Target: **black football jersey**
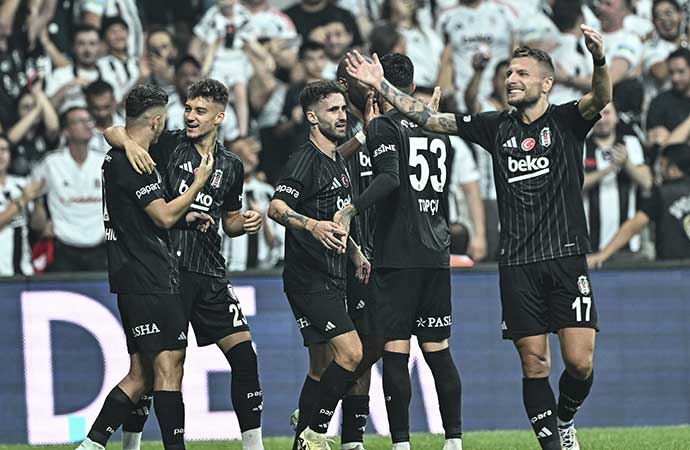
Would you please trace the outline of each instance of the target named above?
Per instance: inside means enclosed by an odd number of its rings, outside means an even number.
[[[590,252],[590,244],[581,192],[584,178],[583,167],[583,150],[586,136],[600,116],[587,121],[578,110],[578,100],[560,105],[550,105],[544,115],[531,124],[523,124],[516,111],[489,112],[476,114],[456,114],[459,137],[478,144],[491,153],[501,227],[499,265],[518,265]]]
[[[660,186],[654,188],[650,197],[645,199],[641,202],[640,210],[644,212],[656,225],[655,233],[656,255],[658,259],[685,259],[690,258],[690,177],[666,181]]]
[[[447,136],[429,133],[394,110],[371,121],[367,133],[367,147],[372,159],[374,177],[385,171],[397,172],[400,182],[399,188],[377,203],[376,224],[374,238],[374,268],[449,268],[449,256],[450,236],[448,224],[448,189],[451,164],[451,145]]]
[[[131,166],[123,150],[111,149],[105,156],[102,168],[103,183],[103,210],[110,286],[111,292],[121,294],[169,294],[178,292],[179,278],[177,264],[168,230],[157,227],[143,209],[156,199],[165,199],[165,190],[163,180],[156,168],[153,174],[138,175]]]
[[[222,277],[226,275],[225,262],[220,250],[221,240],[218,230],[224,213],[228,211],[236,211],[241,209],[244,174],[243,166],[239,158],[230,152],[221,144],[216,142],[213,171],[202,190],[198,193],[189,210],[210,214],[216,223],[205,232],[201,232],[194,228],[174,228],[171,232],[172,240],[178,254],[181,269],[206,275]],[[194,182],[194,170],[201,164],[201,156],[183,130],[171,132],[164,132],[157,143],[152,146],[151,154],[158,167],[164,171],[164,177],[167,190],[173,198],[185,193]]]
[[[298,213],[318,221],[332,221],[336,212],[351,203],[351,182],[345,161],[337,152],[334,159],[323,153],[310,141],[292,154],[278,183],[273,198],[285,201],[289,207]],[[347,255],[328,250],[307,231],[299,231],[288,228],[286,233],[285,254],[283,278],[286,292],[315,292],[335,289],[343,284],[346,274]]]
[[[347,162],[349,171],[352,181],[351,187],[353,200],[357,199],[367,188],[371,183],[373,179],[373,168],[370,154],[366,145],[362,145],[359,151],[352,156]],[[351,230],[352,237],[361,247],[364,255],[371,260],[373,253],[373,240],[375,221],[375,205],[353,218]],[[346,139],[350,139],[363,129],[363,123],[352,114],[348,114],[348,123]]]

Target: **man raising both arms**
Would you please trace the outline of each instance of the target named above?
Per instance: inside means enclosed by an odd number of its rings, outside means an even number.
[[[130,371],[108,395],[99,414],[78,450],[103,450],[109,438],[125,421],[141,396],[152,389],[156,412],[165,450],[184,450],[184,407],[181,394],[182,368],[187,343],[186,334],[188,326],[184,306],[179,295],[179,273],[168,231],[182,218],[210,175],[213,165],[213,155],[208,155],[200,160],[193,183],[185,194],[166,204],[163,180],[155,168],[152,174],[139,175],[130,166],[123,151],[114,148],[107,153],[103,167],[103,211],[106,239],[110,288],[118,297],[118,305],[130,356]],[[138,86],[126,98],[126,131],[137,144],[146,150],[157,141],[164,128],[168,98],[160,88],[152,86]]]
[[[503,317],[502,326],[504,338],[513,340],[521,359],[523,374],[523,401],[532,426],[543,450],[579,450],[573,422],[574,414],[588,396],[593,380],[593,354],[597,319],[585,257],[590,248],[581,192],[583,180],[583,148],[585,136],[599,117],[599,112],[610,102],[612,89],[604,56],[603,39],[594,29],[582,25],[587,47],[594,60],[592,91],[579,100],[557,106],[548,104],[548,95],[554,83],[554,67],[549,55],[542,51],[524,47],[515,50],[509,65],[506,82],[508,102],[516,110],[468,115],[435,113],[385,80],[377,57],[369,64],[357,51],[349,56],[349,73],[378,91],[403,114],[429,131],[456,135],[480,145],[492,153],[501,227],[499,273]],[[557,403],[549,383],[550,357],[547,335],[557,331],[566,368],[559,381],[560,395]]]
[[[212,175],[192,204],[191,210],[207,213],[211,220],[208,231],[203,232],[193,227],[176,227],[170,234],[179,258],[180,270],[180,293],[200,347],[215,344],[225,356],[231,368],[231,398],[241,431],[243,450],[263,450],[261,430],[262,398],[256,353],[253,348],[248,323],[242,312],[238,299],[227,280],[224,259],[220,251],[219,224],[229,237],[258,232],[262,224],[261,214],[254,211],[241,212],[244,175],[243,166],[239,158],[227,150],[217,139],[218,129],[224,118],[224,113],[228,100],[228,91],[221,82],[211,79],[203,79],[188,87],[185,105],[185,130],[163,133],[159,141],[151,150],[151,155],[164,174],[164,181],[173,197],[185,195],[194,178],[193,169],[197,162],[212,154],[215,160]],[[121,128],[115,127],[106,130],[105,137],[114,147],[125,147],[128,157],[139,170],[146,171],[153,169],[147,155]],[[123,426],[123,442],[126,450],[138,450],[140,437],[147,415],[138,415],[139,406]]]

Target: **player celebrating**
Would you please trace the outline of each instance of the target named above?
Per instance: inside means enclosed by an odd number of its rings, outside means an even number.
[[[548,95],[554,83],[554,66],[547,53],[525,47],[515,50],[509,66],[506,87],[509,102],[516,110],[466,115],[435,113],[385,80],[378,59],[369,64],[356,52],[349,56],[351,74],[377,90],[403,114],[429,131],[458,135],[480,145],[492,153],[501,225],[499,272],[503,318],[502,326],[504,338],[513,340],[521,358],[523,373],[523,401],[532,426],[543,450],[579,450],[573,422],[574,414],[588,396],[593,380],[593,354],[597,316],[588,276],[585,255],[590,249],[581,192],[583,180],[583,146],[585,137],[611,98],[611,84],[604,56],[603,39],[594,29],[582,25],[587,47],[594,60],[592,91],[576,101],[556,106],[548,104]],[[550,359],[547,335],[550,331],[558,333],[566,369],[559,380],[560,396],[557,404],[549,383]],[[424,179],[430,175],[423,167],[420,172]],[[410,164],[416,164],[418,159],[411,159]]]
[[[450,236],[447,219],[448,209],[447,177],[450,167],[450,142],[446,136],[432,135],[409,121],[386,101],[380,106],[383,116],[372,120],[367,131],[367,147],[371,156],[375,180],[352,204],[344,207],[336,216],[336,221],[346,226],[354,215],[365,211],[375,203],[377,208],[374,242],[373,296],[376,300],[376,319],[386,340],[383,355],[383,382],[391,434],[394,450],[409,449],[409,406],[411,391],[408,367],[411,334],[418,336],[426,360],[434,376],[446,439],[445,450],[461,450],[460,379],[448,345],[452,320],[451,313],[449,254]],[[392,85],[410,94],[414,91],[414,68],[409,58],[400,54],[389,54],[381,62],[385,75]],[[420,176],[414,166],[421,166]]]
[[[130,166],[122,150],[112,149],[107,153],[103,167],[103,211],[107,245],[110,291],[118,295],[118,305],[130,355],[130,369],[128,374],[108,395],[100,412],[86,438],[77,449],[82,450],[103,450],[112,433],[126,420],[139,398],[152,388],[165,450],[184,450],[184,409],[181,392],[182,368],[186,344],[187,318],[179,293],[179,273],[167,230],[180,220],[210,175],[213,164],[213,154],[200,159],[194,180],[185,194],[166,204],[161,176],[155,169],[152,174],[138,175]],[[138,86],[126,98],[126,131],[139,146],[146,150],[156,142],[164,129],[168,97],[160,88],[152,86]]]
[[[343,90],[338,83],[330,81],[317,81],[307,85],[299,97],[310,126],[310,140],[292,155],[278,184],[269,211],[269,217],[287,228],[284,274],[284,289],[310,354],[310,367],[300,398],[300,422],[306,423],[306,429],[296,429],[296,439],[299,450],[318,450],[330,448],[325,435],[331,418],[339,401],[355,379],[355,371],[362,357],[362,345],[346,308],[346,246],[362,280],[370,265],[357,246],[347,238],[347,230],[330,220],[338,209],[351,202],[350,179],[345,162],[336,150],[337,142],[346,136],[346,104]],[[323,345],[328,345],[334,358],[322,373],[314,365],[314,360],[325,353]],[[307,399],[308,385],[318,383],[318,396],[313,402]]]
[[[224,259],[220,252],[220,238],[217,224],[221,223],[225,233],[231,237],[258,232],[261,226],[261,215],[254,211],[241,212],[244,172],[241,160],[216,141],[218,128],[223,120],[229,93],[224,85],[216,80],[206,79],[189,86],[185,108],[186,131],[165,132],[150,152],[158,167],[165,169],[166,185],[175,197],[187,192],[194,176],[192,167],[208,155],[216,155],[212,175],[192,204],[192,210],[207,213],[211,219],[208,231],[204,232],[194,227],[173,230],[172,237],[179,256],[181,276],[180,294],[187,307],[187,314],[193,326],[199,347],[216,343],[226,357],[232,369],[231,396],[242,434],[243,450],[262,450],[261,424],[262,400],[256,354],[253,348],[248,325],[232,288],[227,282]],[[145,172],[152,168],[150,159],[121,127],[107,129],[105,137],[113,146],[125,148],[132,164]],[[138,450],[140,434],[147,416],[137,414],[143,405],[139,405],[123,428],[128,434],[122,435],[128,450]]]

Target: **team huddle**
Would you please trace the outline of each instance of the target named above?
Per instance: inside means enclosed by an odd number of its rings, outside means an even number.
[[[397,53],[369,59],[354,51],[338,67],[338,80],[308,83],[299,98],[310,129],[308,141],[291,155],[271,201],[268,216],[286,228],[283,287],[309,355],[309,367],[293,418],[295,433],[292,450],[331,449],[326,433],[338,403],[342,402],[341,450],[364,450],[371,366],[383,359],[383,386],[393,450],[410,449],[409,408],[412,392],[408,369],[411,339],[415,335],[434,379],[445,436],[444,450],[462,450],[461,381],[448,344],[452,325],[448,211],[449,176],[454,155],[448,134],[482,145],[492,155],[501,226],[499,270],[503,337],[513,341],[523,366],[523,405],[542,450],[579,450],[573,418],[591,390],[597,315],[585,257],[590,250],[582,198],[584,140],[612,95],[601,35],[583,25],[587,48],[595,61],[591,92],[579,100],[557,106],[547,103],[555,72],[550,56],[541,50],[517,48],[509,64],[505,88],[512,111],[471,114],[437,113],[437,97],[426,104],[412,98],[414,67],[408,57]],[[104,135],[111,147],[103,165],[103,213],[106,232],[111,292],[116,294],[130,358],[130,371],[109,393],[80,450],[103,450],[112,434],[122,426],[124,450],[139,450],[142,431],[153,402],[165,450],[184,450],[184,406],[181,388],[189,322],[200,346],[216,344],[231,366],[231,399],[241,428],[243,450],[263,450],[261,429],[262,397],[258,367],[249,327],[226,275],[218,228],[231,237],[260,231],[262,214],[242,208],[244,172],[241,161],[217,141],[217,129],[223,120],[229,92],[220,82],[208,78],[190,86],[185,107],[185,131],[165,132],[168,97],[159,87],[137,86],[126,99],[126,127],[110,127]],[[565,366],[557,399],[548,381],[550,370],[549,333],[558,333]]]

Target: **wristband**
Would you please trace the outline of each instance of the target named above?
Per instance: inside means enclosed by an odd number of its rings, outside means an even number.
[[[366,141],[366,136],[363,130],[360,130],[359,132],[355,134],[354,138],[362,145],[364,145]]]
[[[594,66],[598,66],[599,67],[604,66],[606,65],[606,61],[605,56],[600,59],[593,58],[593,62]]]

